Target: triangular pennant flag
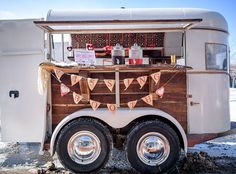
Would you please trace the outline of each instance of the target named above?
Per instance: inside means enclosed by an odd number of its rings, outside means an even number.
[[[60,88],[61,92],[61,96],[63,96],[70,92],[70,88],[69,88],[65,85],[62,83],[61,82]]]
[[[115,83],[115,80],[109,79],[106,80],[105,78],[104,81],[106,85],[109,89],[112,93],[112,91]]]
[[[133,109],[137,103],[137,100],[133,100],[135,101],[131,101],[127,103],[127,104],[130,109]]]
[[[153,106],[153,98],[152,94],[150,94],[146,96],[142,98],[141,98],[144,102],[152,106]]]
[[[159,81],[161,76],[161,72],[159,72],[151,74],[151,76],[155,83],[156,85]]]
[[[88,78],[87,77],[87,82],[90,90],[92,91],[97,83],[98,81],[98,79]]]
[[[140,76],[142,77],[138,77],[137,80],[140,86],[140,89],[142,89],[142,88],[145,84],[147,80],[147,76]]]
[[[116,108],[116,104],[107,104],[107,108],[110,110],[108,111],[115,112],[117,107]]]
[[[126,78],[128,79],[124,79],[124,84],[126,88],[123,90],[127,90],[127,89],[133,81],[135,79],[133,78]]]
[[[56,69],[54,69],[55,74],[58,80],[60,80],[60,79],[64,73],[63,71]]]
[[[92,108],[94,111],[97,110],[97,109],[100,105],[102,103],[92,100],[90,100],[90,104]]]
[[[82,78],[81,76],[75,75],[72,74],[71,77],[71,86],[73,86],[79,82]]]
[[[75,103],[77,104],[81,101],[83,97],[80,95],[74,92],[73,93],[73,98]]]
[[[160,87],[160,88],[156,90],[156,94],[161,98],[163,97],[165,89],[163,88],[165,87]]]

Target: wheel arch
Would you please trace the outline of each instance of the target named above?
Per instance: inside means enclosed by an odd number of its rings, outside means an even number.
[[[130,110],[126,108],[119,109],[117,110],[115,115],[111,115],[111,112],[103,109],[103,108],[99,110],[101,111],[93,111],[90,109],[86,109],[82,111],[78,111],[72,114],[67,116],[58,124],[53,132],[50,143],[50,153],[52,156],[55,152],[55,143],[60,132],[67,124],[79,118],[90,118],[95,119],[103,124],[109,128],[115,129],[120,128],[129,127],[131,128],[133,124],[134,124],[141,121],[157,119],[164,122],[173,128],[177,134],[181,144],[181,146],[184,150],[186,154],[187,150],[187,138],[186,134],[184,130],[178,121],[172,116],[165,112],[158,109],[148,108],[143,108],[135,109],[130,112]],[[119,122],[125,117],[124,113],[127,113],[128,111],[129,115],[128,120],[122,121],[125,122],[121,125],[114,125],[114,123]],[[108,118],[106,118],[106,113],[108,116]]]

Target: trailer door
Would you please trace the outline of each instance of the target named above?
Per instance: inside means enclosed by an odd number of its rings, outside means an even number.
[[[33,20],[5,20],[0,22],[0,88],[0,109],[1,131],[2,141],[32,142],[41,142],[44,136],[45,100],[46,102],[45,96],[38,95],[37,86],[37,76],[38,66],[44,59],[44,32],[34,25]]]

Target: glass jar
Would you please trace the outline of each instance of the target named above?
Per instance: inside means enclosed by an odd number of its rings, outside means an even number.
[[[131,48],[129,51],[129,64],[142,64],[143,60],[143,52],[142,48],[135,43]]]
[[[111,53],[112,57],[112,61],[113,65],[121,64],[125,64],[125,51],[123,47],[124,46],[121,46],[118,42],[113,48]]]

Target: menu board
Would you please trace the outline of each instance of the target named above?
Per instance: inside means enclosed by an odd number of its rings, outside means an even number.
[[[93,50],[78,49],[74,49],[74,53],[75,61],[76,62],[79,64],[90,65],[95,65],[96,63],[95,51]]]

